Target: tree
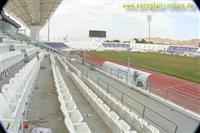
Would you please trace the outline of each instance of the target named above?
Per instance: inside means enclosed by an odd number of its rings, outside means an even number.
[[[130,43],[130,41],[123,41],[123,43]]]
[[[146,43],[146,41],[147,40],[143,39],[139,42],[142,43]]]
[[[138,43],[138,39],[136,38],[134,39],[136,43]]]
[[[113,40],[113,42],[121,42],[118,40]]]

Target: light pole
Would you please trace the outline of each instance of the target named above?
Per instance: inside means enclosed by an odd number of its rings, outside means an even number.
[[[49,17],[48,24],[48,43],[50,40],[50,19]]]
[[[150,25],[151,19],[151,15],[147,15],[148,28],[148,33],[149,37],[148,35],[149,39],[149,44],[150,42]]]

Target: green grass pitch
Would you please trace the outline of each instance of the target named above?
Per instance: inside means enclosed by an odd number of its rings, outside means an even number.
[[[130,63],[134,65],[150,69],[151,70],[163,73],[177,77],[191,81],[195,82],[200,83],[200,58],[195,58],[183,56],[174,55],[170,55],[157,53],[153,53],[133,52],[127,52],[107,51],[91,51],[87,53],[87,54],[99,57],[107,58],[122,62],[123,63],[127,63],[128,57],[130,58]]]

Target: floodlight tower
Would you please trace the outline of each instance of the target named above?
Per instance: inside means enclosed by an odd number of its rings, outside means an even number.
[[[48,43],[50,40],[50,17],[48,20]]]
[[[152,19],[151,15],[147,15],[148,28],[148,32],[149,42],[150,44],[150,27],[151,17]]]

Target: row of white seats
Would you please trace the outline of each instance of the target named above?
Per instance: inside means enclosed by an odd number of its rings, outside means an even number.
[[[70,76],[71,78],[79,89],[80,91],[87,100],[96,111],[98,114],[102,119],[106,125],[110,128],[113,133],[138,133],[134,130],[131,130],[131,127],[122,119],[114,112],[116,111],[111,110],[111,108],[101,100],[101,98],[97,96],[94,92],[87,87],[75,73],[71,72],[70,71]]]
[[[15,48],[18,47],[27,47],[27,44],[25,43],[15,43],[11,42],[7,43],[8,42],[2,42],[4,43],[0,43],[0,48],[9,48],[9,44],[13,44]]]
[[[22,129],[22,123],[25,117],[25,115],[30,99],[35,83],[40,67],[40,62],[36,57],[33,59],[22,68],[14,77],[9,80],[9,84],[4,85],[2,88],[2,95],[0,92],[0,120],[9,132],[16,133],[20,132],[19,131],[21,127]]]
[[[54,81],[56,86],[58,95],[58,99],[60,103],[60,107],[63,114],[65,118],[65,120],[64,121],[67,128],[70,133],[91,133],[89,128],[87,124],[85,122],[81,122],[83,121],[83,118],[74,101],[72,96],[69,91],[58,68],[55,64],[55,61],[53,57],[51,57],[52,67],[54,77]]]
[[[27,56],[31,56],[35,54],[37,54],[35,53],[39,50],[38,49],[37,47],[34,47],[26,49]]]
[[[58,59],[58,60],[62,66],[65,70],[67,73],[68,71],[68,69],[67,64],[66,66],[62,58],[61,57],[57,57]]]
[[[95,50],[102,46],[101,42],[97,41],[69,41],[69,46],[72,48],[82,50]]]
[[[4,36],[3,34],[3,37],[1,34],[0,36],[2,36],[2,43],[1,42],[0,46],[4,44],[5,45],[9,46],[11,44],[15,46],[27,46],[27,43],[26,42],[22,42],[17,40],[14,40],[8,37],[9,36]]]
[[[15,65],[17,63],[18,63],[24,59],[24,56],[22,52],[20,51],[15,51],[11,52],[8,52],[0,53],[0,73],[1,73],[7,70],[11,67]]]
[[[66,64],[67,62],[67,65],[69,68],[71,70],[75,73],[80,77],[81,76],[81,72],[74,66],[70,63],[68,63],[70,62],[65,59],[64,60]]]
[[[136,114],[132,111],[130,111],[127,107],[123,105],[117,100],[96,84],[91,80],[87,78],[88,79],[84,78],[85,83],[104,101],[112,108],[123,118],[130,124],[132,128],[136,130],[140,133],[159,133],[159,130],[153,126],[148,124],[145,120],[141,118]]]
[[[153,51],[157,52],[161,50],[162,51],[166,51],[170,45],[166,45],[154,44],[145,44],[139,43],[141,44],[136,43],[134,44],[132,44],[132,51],[139,51],[143,52],[148,51]]]

